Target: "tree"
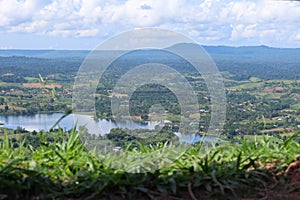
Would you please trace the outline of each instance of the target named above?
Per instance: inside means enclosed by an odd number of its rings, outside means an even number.
[[[0,97],[0,105],[3,105],[5,100],[3,97]]]

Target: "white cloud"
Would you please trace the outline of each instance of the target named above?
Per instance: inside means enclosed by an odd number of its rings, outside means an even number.
[[[144,4],[140,6],[141,9],[148,10],[152,9],[152,7],[146,4]]]
[[[299,40],[300,42],[300,31],[299,29],[297,34],[296,34],[294,38],[295,40]]]
[[[97,29],[84,29],[82,30],[78,30],[76,34],[78,37],[85,37],[96,36],[99,32],[99,30]]]
[[[0,1],[0,26],[4,26],[17,25],[23,22],[30,21],[34,15],[35,12],[51,2],[52,1],[46,0],[42,1],[30,0],[23,1],[7,0],[4,0]]]
[[[109,1],[103,0],[46,0],[41,1],[35,0],[25,0],[21,1],[13,0],[2,0],[0,3],[0,31],[10,33],[29,33],[53,36],[74,37],[74,38],[99,36],[106,37],[137,27],[159,27],[181,32],[188,35],[201,43],[216,43],[231,45],[251,45],[252,42],[276,45],[284,45],[289,46],[296,45],[300,46],[299,34],[300,20],[300,2],[281,1],[251,0],[240,1],[232,0],[197,0],[193,1],[183,0],[166,0],[162,1],[156,0],[113,0]],[[276,38],[278,44],[273,44]]]
[[[251,24],[247,25],[243,24],[238,24],[236,25],[231,25],[232,30],[230,40],[232,41],[241,39],[245,39],[252,38],[258,35],[257,24]]]

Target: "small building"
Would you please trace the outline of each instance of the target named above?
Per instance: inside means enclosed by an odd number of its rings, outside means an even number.
[[[114,152],[118,152],[121,151],[122,147],[116,146],[118,147],[113,147],[112,151]]]

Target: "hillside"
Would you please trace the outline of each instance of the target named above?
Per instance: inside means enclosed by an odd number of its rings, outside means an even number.
[[[216,63],[220,71],[227,71],[235,75],[235,80],[245,80],[253,76],[254,76],[264,79],[298,79],[297,74],[300,74],[300,49],[284,48],[275,48],[264,46],[251,46],[239,47],[217,46],[203,46],[203,47]],[[0,65],[1,73],[6,73],[7,70],[3,68],[5,63],[9,62],[10,67],[14,69],[21,68],[25,66],[39,67],[43,67],[47,63],[51,63],[54,67],[67,68],[71,69],[73,73],[77,71],[81,63],[90,52],[87,50],[0,50]],[[169,48],[179,48],[183,50],[189,48],[189,45],[185,44],[179,44]],[[10,57],[15,56],[12,63]],[[41,62],[42,64],[38,66]]]

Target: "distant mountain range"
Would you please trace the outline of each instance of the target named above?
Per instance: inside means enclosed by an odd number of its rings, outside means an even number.
[[[300,69],[300,48],[276,48],[264,46],[244,46],[240,47],[218,46],[202,46],[216,63],[220,71],[227,71],[233,74],[235,79],[240,80],[245,80],[252,76],[259,77],[263,79],[299,79]],[[49,66],[61,69],[61,67],[68,68],[76,71],[86,56],[88,56],[91,51],[87,50],[15,50],[0,50],[0,70],[7,72],[11,71],[15,68],[24,68],[24,70],[31,66],[43,67],[50,70]],[[194,46],[191,44],[182,43],[166,48],[170,50],[178,49],[182,51],[191,51],[199,46]],[[137,53],[136,55],[132,55],[132,58],[140,58],[137,56],[146,56],[151,57],[151,51],[148,53]],[[184,71],[185,65],[183,64],[177,63],[177,68]],[[163,56],[162,58],[167,63],[169,57]],[[12,56],[17,56],[16,58],[12,58]],[[6,68],[9,66],[10,69]]]
[[[50,58],[48,59],[55,58],[84,58],[91,52],[87,50],[24,50],[12,49],[8,49],[6,50],[0,50],[0,55],[1,57],[18,56],[32,57],[39,58]]]
[[[293,58],[300,58],[300,48],[275,48],[261,45],[263,46],[243,46],[239,47],[221,46],[201,46],[212,56],[239,56],[251,58],[256,57],[256,58],[269,57],[285,57],[287,56]],[[0,50],[0,56],[4,57],[13,56],[20,56],[42,58],[65,58],[69,57],[74,58],[84,58],[92,51],[88,50],[29,50],[7,49]],[[177,44],[169,48],[188,48],[191,44]]]

